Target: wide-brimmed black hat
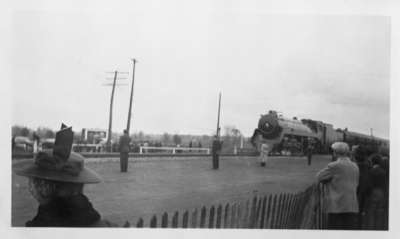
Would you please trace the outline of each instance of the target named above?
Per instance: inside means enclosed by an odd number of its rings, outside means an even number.
[[[72,127],[67,128],[63,123],[61,130],[57,132],[53,150],[47,150],[39,152],[33,161],[28,162],[21,167],[15,170],[16,174],[23,176],[38,178],[55,181],[78,183],[99,183],[101,180],[99,176],[93,171],[84,167],[84,157],[77,153],[71,152],[73,137]]]

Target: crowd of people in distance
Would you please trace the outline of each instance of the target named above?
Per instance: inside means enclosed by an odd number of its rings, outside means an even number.
[[[370,154],[370,150],[364,146],[356,146],[350,151],[349,146],[343,142],[336,142],[332,146],[334,160],[316,174],[318,181],[324,184],[327,191],[325,200],[326,204],[326,211],[328,214],[328,229],[345,229],[349,230],[364,229],[387,229],[387,214],[382,214],[388,210],[389,186],[389,158],[376,153]],[[372,212],[384,215],[377,224],[377,218],[368,214]]]

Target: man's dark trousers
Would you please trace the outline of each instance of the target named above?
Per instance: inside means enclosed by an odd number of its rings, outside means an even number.
[[[121,172],[127,172],[128,164],[128,152],[120,152],[120,162]]]
[[[308,163],[309,167],[311,165],[312,155],[312,153],[308,153],[307,155]]]
[[[218,169],[219,167],[219,157],[218,153],[213,153],[213,169]]]
[[[218,169],[219,167],[219,154],[221,149],[222,143],[221,141],[217,140],[213,140],[212,145],[212,155],[213,165],[213,169]]]
[[[337,230],[353,230],[357,229],[358,225],[357,218],[357,213],[328,213],[328,228],[326,229]]]

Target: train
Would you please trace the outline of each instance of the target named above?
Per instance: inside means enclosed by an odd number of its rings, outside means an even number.
[[[255,148],[259,150],[262,143],[267,143],[271,148],[270,154],[291,155],[304,155],[309,145],[312,145],[312,150],[316,153],[331,153],[331,145],[335,142],[339,141],[348,143],[350,147],[357,145],[362,145],[367,147],[371,152],[377,152],[388,155],[390,144],[389,140],[373,136],[350,131],[347,128],[343,129],[335,129],[332,124],[326,123],[319,121],[308,119],[286,118],[271,109],[267,114],[262,114],[258,122],[258,125],[251,138],[251,142]]]

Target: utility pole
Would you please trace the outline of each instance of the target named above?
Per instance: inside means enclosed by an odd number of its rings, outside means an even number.
[[[108,151],[111,151],[111,143],[112,125],[112,118],[113,104],[115,88],[117,76],[118,72],[116,70],[114,73],[114,77],[113,82],[111,96],[110,102],[109,119],[108,135],[107,142]]]
[[[372,138],[373,136],[373,128],[370,128],[370,134]]]
[[[137,60],[134,58],[132,58],[133,65],[132,82],[131,88],[130,101],[128,114],[127,127],[126,129],[129,136],[130,129],[131,115],[132,108],[132,104],[134,88],[134,83],[135,71],[135,67]]]
[[[217,128],[216,135],[219,140],[220,134],[220,114],[221,98],[221,92],[219,93],[219,97],[218,112],[217,124]]]
[[[213,139],[212,146],[212,168],[216,170],[219,168],[219,156],[221,152],[222,147],[222,143],[220,140],[220,115],[221,97],[221,91],[219,94],[218,112],[217,125],[217,129],[215,138]]]
[[[111,97],[110,99],[109,118],[108,134],[107,141],[107,151],[111,152],[111,146],[112,128],[112,119],[113,105],[115,89],[116,85],[120,85],[121,84],[116,84],[118,73],[125,74],[127,73],[125,72],[121,72],[116,71],[112,72],[107,72],[109,73],[113,73],[114,75],[112,84],[104,84],[107,85],[112,85]]]

